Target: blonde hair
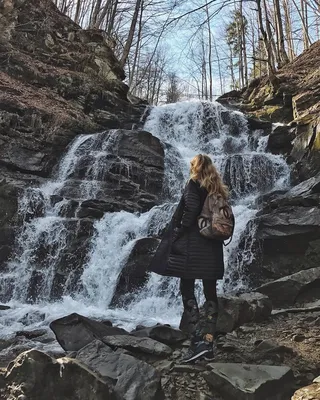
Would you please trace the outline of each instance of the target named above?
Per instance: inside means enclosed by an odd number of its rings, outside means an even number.
[[[198,154],[191,160],[190,165],[191,165],[190,172],[190,179],[195,181],[199,181],[200,185],[206,189],[209,194],[221,194],[225,199],[228,197],[229,193],[228,187],[224,184],[219,174],[210,157],[202,154]]]

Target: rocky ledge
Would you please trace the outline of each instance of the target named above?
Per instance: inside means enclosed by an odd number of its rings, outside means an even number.
[[[0,398],[9,399],[33,398],[58,400],[63,399],[82,400],[95,399],[155,400],[168,399],[183,400],[187,399],[208,400],[290,400],[304,400],[306,393],[315,395],[319,389],[320,357],[320,340],[319,333],[320,307],[311,309],[287,310],[271,314],[271,309],[263,314],[248,312],[248,306],[237,308],[238,300],[229,298],[229,308],[224,306],[224,313],[232,319],[234,327],[229,334],[222,330],[226,327],[221,318],[216,343],[215,358],[213,362],[199,361],[194,364],[183,364],[182,359],[190,343],[184,333],[167,325],[158,325],[147,328],[140,326],[130,333],[113,325],[110,321],[96,321],[77,314],[73,314],[52,322],[50,326],[55,335],[44,330],[17,332],[16,338],[1,342],[1,348],[5,349],[9,363],[0,371]],[[247,295],[246,300],[242,299],[242,304],[253,305],[252,295]],[[43,345],[55,350],[42,351]],[[262,305],[266,298],[256,308],[263,310]]]

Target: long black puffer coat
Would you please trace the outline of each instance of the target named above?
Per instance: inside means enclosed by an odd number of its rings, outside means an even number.
[[[149,270],[165,276],[173,276],[182,278],[203,279],[210,279],[215,280],[222,279],[224,274],[223,245],[221,241],[204,238],[199,232],[197,218],[201,212],[207,193],[206,188],[201,188],[199,183],[192,180],[190,180],[185,189],[178,207],[160,244],[150,265]]]

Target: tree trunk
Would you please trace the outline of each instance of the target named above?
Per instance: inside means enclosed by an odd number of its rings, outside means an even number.
[[[235,89],[236,85],[235,84],[235,80],[233,64],[233,53],[231,44],[229,42],[228,46],[229,45],[230,62],[230,69],[231,79],[232,89]]]
[[[213,99],[213,86],[212,67],[212,41],[211,32],[210,19],[208,6],[206,3],[206,9],[205,7],[207,20],[208,30],[208,36],[209,42],[208,40],[209,50],[208,58],[209,66],[209,98],[211,102]]]
[[[303,35],[304,49],[307,49],[311,43],[310,36],[309,38],[308,31],[308,27],[307,27],[305,19],[304,2],[305,1],[301,0],[301,6],[302,10],[299,8],[295,0],[292,0],[293,3],[300,17],[300,18],[302,25]]]
[[[243,86],[247,86],[248,84],[248,69],[247,56],[246,41],[245,28],[243,12],[243,0],[240,0],[240,5],[241,25],[241,51],[243,55],[242,54],[243,74]]]
[[[99,16],[97,19],[95,26],[97,29],[101,28],[102,24],[103,24],[106,17],[109,12],[110,14],[110,10],[112,6],[112,0],[107,0],[101,11]]]
[[[292,25],[291,14],[288,2],[288,0],[283,0],[283,5],[285,16],[285,26],[286,38],[290,61],[292,61],[295,57],[294,47],[292,29]]]
[[[79,24],[80,18],[81,2],[81,0],[77,0],[76,10],[75,17],[75,23]]]
[[[131,88],[133,81],[135,73],[138,55],[141,41],[142,29],[142,24],[144,5],[144,0],[141,1],[140,13],[138,30],[138,34],[135,52],[133,61],[132,70],[129,80],[129,88]]]
[[[114,24],[115,18],[117,11],[119,0],[112,0],[112,10],[110,18],[108,22],[108,26],[107,31],[108,35],[111,36],[111,34],[114,28]]]
[[[217,57],[218,69],[219,79],[220,83],[220,87],[221,95],[223,94],[223,86],[222,77],[221,68],[220,59],[216,43],[215,39],[214,41],[214,44],[216,56]]]
[[[261,4],[261,0],[256,0],[257,2],[258,19],[259,27],[263,40],[264,45],[268,60],[268,74],[273,76],[275,71],[274,66],[274,61],[273,54],[271,46],[271,42],[268,40],[268,36],[264,28],[263,24],[263,20]],[[267,18],[266,20],[266,26],[267,24]]]
[[[138,18],[139,11],[141,3],[142,0],[136,0],[136,2],[133,16],[128,35],[120,62],[120,66],[124,67],[126,62],[128,58],[132,43]]]
[[[275,16],[276,33],[277,41],[277,47],[279,63],[278,67],[280,68],[288,63],[289,63],[289,59],[285,49],[285,45],[283,29],[282,18],[280,8],[279,0],[273,0]]]

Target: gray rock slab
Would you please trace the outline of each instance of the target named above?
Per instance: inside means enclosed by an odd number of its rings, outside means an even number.
[[[271,302],[267,296],[256,293],[245,293],[238,296],[223,296],[219,297],[219,315],[217,323],[217,330],[224,332],[230,332],[236,328],[246,323],[253,322],[258,322],[266,319],[271,315],[272,307]]]
[[[102,379],[99,375],[93,372],[77,360],[70,359],[66,357],[60,358],[57,360],[51,357],[47,354],[36,350],[29,350],[19,355],[15,360],[10,363],[5,372],[5,386],[1,394],[3,394],[5,399],[42,399],[59,400],[66,399],[89,400],[119,400],[113,389],[110,379]]]
[[[229,400],[288,400],[293,391],[292,388],[294,377],[290,368],[285,366],[251,365],[247,364],[225,363],[212,363],[207,366],[209,371],[205,372],[204,376],[208,384],[220,392],[222,396]]]
[[[63,349],[67,351],[77,351],[91,342],[95,339],[105,337],[109,335],[122,335],[127,333],[126,331],[120,328],[105,325],[101,322],[90,319],[76,313],[74,313],[51,322],[50,327],[53,331],[57,340]]]
[[[121,335],[117,336],[106,336],[101,339],[104,343],[114,348],[118,348],[118,347],[134,352],[151,354],[157,356],[163,356],[163,357],[171,355],[172,349],[168,346],[164,344],[149,338],[143,338],[135,337],[127,335]]]
[[[263,285],[257,288],[256,290],[261,293],[268,296],[272,302],[273,306],[276,308],[281,308],[287,306],[292,306],[296,304],[301,304],[320,299],[320,267],[315,268],[311,268],[307,270],[303,270],[299,272],[279,279]]]
[[[119,399],[128,400],[161,400],[165,398],[161,386],[161,375],[157,370],[147,363],[131,356],[120,352],[114,352],[109,346],[98,340],[97,340],[82,348],[77,354],[76,359],[87,366],[92,371],[99,374],[103,379],[106,378],[113,380],[115,382],[114,387],[115,392],[119,397]]]

